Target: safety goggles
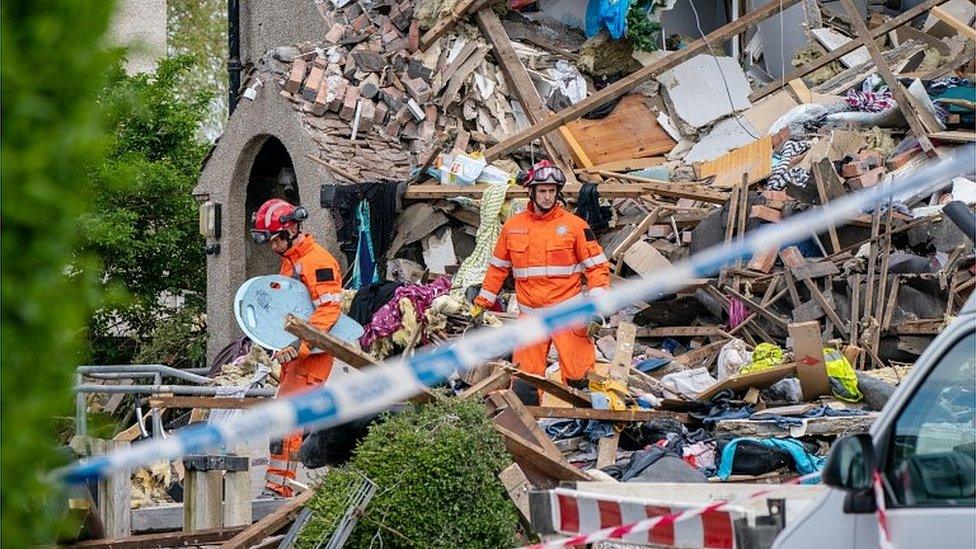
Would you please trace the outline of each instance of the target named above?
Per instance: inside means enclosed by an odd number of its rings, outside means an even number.
[[[284,231],[273,232],[264,230],[252,229],[251,228],[250,232],[252,240],[255,244],[265,244],[269,242],[274,238],[282,234]]]
[[[565,184],[566,180],[565,175],[562,170],[557,167],[551,166],[547,166],[532,171],[530,181],[534,183],[548,183]]]

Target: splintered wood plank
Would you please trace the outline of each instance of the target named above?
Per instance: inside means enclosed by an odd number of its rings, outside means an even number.
[[[302,508],[311,498],[315,491],[309,490],[293,498],[273,512],[247,528],[231,539],[220,545],[220,549],[241,549],[252,546],[266,537],[278,531],[290,522],[300,512]]]
[[[591,479],[563,459],[556,459],[548,455],[540,448],[532,442],[500,425],[494,423],[494,428],[503,437],[506,447],[520,466],[527,474],[531,471],[536,471],[549,478],[557,481],[564,480],[574,480],[583,481]]]
[[[702,179],[714,176],[711,185],[715,187],[726,188],[731,188],[737,185],[742,181],[743,175],[748,174],[748,182],[752,184],[769,176],[771,172],[772,147],[771,136],[767,135],[711,161],[701,163],[696,170],[696,175]]]
[[[513,150],[523,146],[569,122],[574,120],[610,101],[626,94],[640,84],[708,50],[716,44],[721,44],[771,16],[798,3],[801,0],[783,0],[779,2],[771,2],[751,12],[680,49],[672,52],[660,59],[628,75],[607,87],[591,95],[579,102],[558,112],[493,146],[485,152],[486,159],[490,162]]]
[[[634,94],[623,97],[614,110],[606,118],[592,120],[582,119],[566,124],[569,133],[576,139],[588,159],[594,164],[600,164],[658,155],[671,151],[677,143],[659,126],[653,112],[644,104],[643,95]]]
[[[930,11],[931,14],[954,29],[961,35],[973,41],[976,41],[976,29],[974,29],[964,22],[955,17],[947,11],[940,7],[933,7]]]

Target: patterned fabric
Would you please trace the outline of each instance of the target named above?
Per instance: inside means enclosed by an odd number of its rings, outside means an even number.
[[[797,167],[792,167],[793,161],[807,152],[811,147],[811,141],[791,138],[784,143],[780,154],[774,154],[772,172],[766,183],[766,188],[772,190],[784,190],[790,184],[801,187],[805,186],[809,179],[809,173],[804,169]]]
[[[484,192],[481,199],[480,218],[480,223],[476,237],[476,245],[474,250],[462,263],[453,280],[453,287],[452,294],[463,298],[466,289],[470,286],[481,283],[487,270],[489,260],[501,230],[502,224],[499,214],[504,204],[508,185],[491,185]]]
[[[371,236],[370,206],[368,202],[364,200],[357,206],[356,218],[359,229],[357,251],[351,276],[348,286],[351,289],[358,289],[378,281],[379,277]]]
[[[848,91],[846,99],[847,104],[854,110],[866,112],[881,112],[896,107],[897,105],[890,90],[886,89],[878,91],[860,91],[853,89]]]
[[[417,322],[422,323],[425,319],[424,314],[435,298],[448,292],[451,286],[450,279],[441,276],[429,285],[405,285],[397,288],[394,294],[394,298],[378,310],[374,315],[369,325],[365,326],[365,331],[359,340],[363,349],[369,349],[377,339],[388,337],[398,330],[403,324],[402,310],[399,304],[401,299],[406,298],[412,303]]]

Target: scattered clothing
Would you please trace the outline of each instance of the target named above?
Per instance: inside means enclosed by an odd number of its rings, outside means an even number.
[[[392,182],[369,182],[349,185],[336,185],[334,198],[330,207],[336,230],[337,239],[349,262],[353,262],[360,248],[361,227],[357,218],[361,204],[368,204],[368,211],[370,243],[374,258],[379,259],[379,269],[383,270],[385,257],[394,236],[399,199],[402,192],[401,187],[405,190],[405,185]]]
[[[376,340],[391,335],[402,327],[403,319],[400,303],[400,299],[407,299],[412,305],[417,322],[424,323],[424,314],[429,307],[434,298],[444,294],[450,289],[450,281],[444,276],[427,285],[405,285],[396,289],[394,293],[394,299],[381,307],[374,315],[370,323],[364,327],[365,331],[359,340],[363,349],[369,349]],[[420,343],[426,343],[426,339],[422,337]]]
[[[858,402],[862,400],[863,396],[858,387],[858,381],[856,373],[850,363],[844,355],[835,349],[829,348],[823,348],[824,358],[832,392],[835,397],[848,402]]]
[[[854,409],[835,409],[825,405],[812,409],[797,415],[785,416],[773,413],[759,412],[752,414],[749,419],[757,421],[774,421],[780,428],[786,428],[796,425],[802,425],[806,419],[824,417],[844,417],[866,415],[865,411]]]
[[[350,279],[347,287],[351,289],[357,289],[365,285],[371,284],[379,280],[379,275],[371,237],[372,233],[369,214],[370,210],[368,202],[363,201],[357,206],[356,219],[358,228],[357,247]]]
[[[731,440],[720,449],[720,464],[716,474],[721,480],[727,480],[733,474],[741,474],[758,475],[774,471],[790,462],[782,458],[784,454],[792,461],[793,469],[802,475],[821,470],[826,460],[810,453],[799,440],[791,439],[770,439],[739,438]]]
[[[365,326],[371,322],[374,314],[384,305],[394,299],[395,295],[395,290],[404,285],[400,282],[383,281],[370,284],[363,287],[358,290],[352,300],[349,310],[348,315],[358,323]]]
[[[690,483],[707,483],[707,477],[701,472],[687,463],[676,454],[658,446],[652,446],[647,449],[635,452],[625,466],[615,464],[602,469],[606,473],[622,482],[667,482]]]
[[[598,190],[598,186],[592,183],[583,183],[580,190],[576,205],[575,214],[587,222],[593,230],[599,232],[608,229],[612,215],[612,211],[610,207],[602,207],[600,204],[600,198]]]
[[[582,436],[586,427],[587,420],[573,419],[556,419],[548,418],[540,421],[545,433],[554,440],[563,440],[572,438]]]
[[[468,257],[464,259],[453,279],[453,294],[461,296],[470,285],[481,284],[488,269],[488,262],[492,255],[492,251],[500,233],[502,225],[500,213],[505,201],[508,185],[489,185],[482,195],[480,207],[480,220],[476,238],[475,248]]]
[[[886,88],[880,91],[865,91],[852,89],[847,92],[846,101],[849,107],[853,110],[864,112],[881,112],[896,107],[897,104],[890,90]]]
[[[742,367],[739,373],[745,374],[763,371],[772,368],[781,364],[783,360],[783,350],[777,345],[769,343],[760,343],[755,348],[752,354],[752,362]]]
[[[773,190],[784,190],[789,185],[804,187],[809,180],[809,173],[802,168],[793,166],[794,161],[806,153],[812,146],[811,141],[792,138],[783,143],[780,153],[773,155],[773,164],[771,174],[767,180],[766,189]]]

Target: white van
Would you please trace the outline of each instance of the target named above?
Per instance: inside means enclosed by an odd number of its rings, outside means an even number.
[[[887,523],[892,545],[897,548],[976,548],[976,378],[976,298],[974,294],[954,322],[934,340],[917,362],[913,370],[889,400],[868,434],[850,435],[834,445],[823,473],[823,482],[830,488],[776,538],[773,548],[810,549],[865,548],[879,546],[879,528],[872,482],[873,471],[879,471],[884,486]]]

